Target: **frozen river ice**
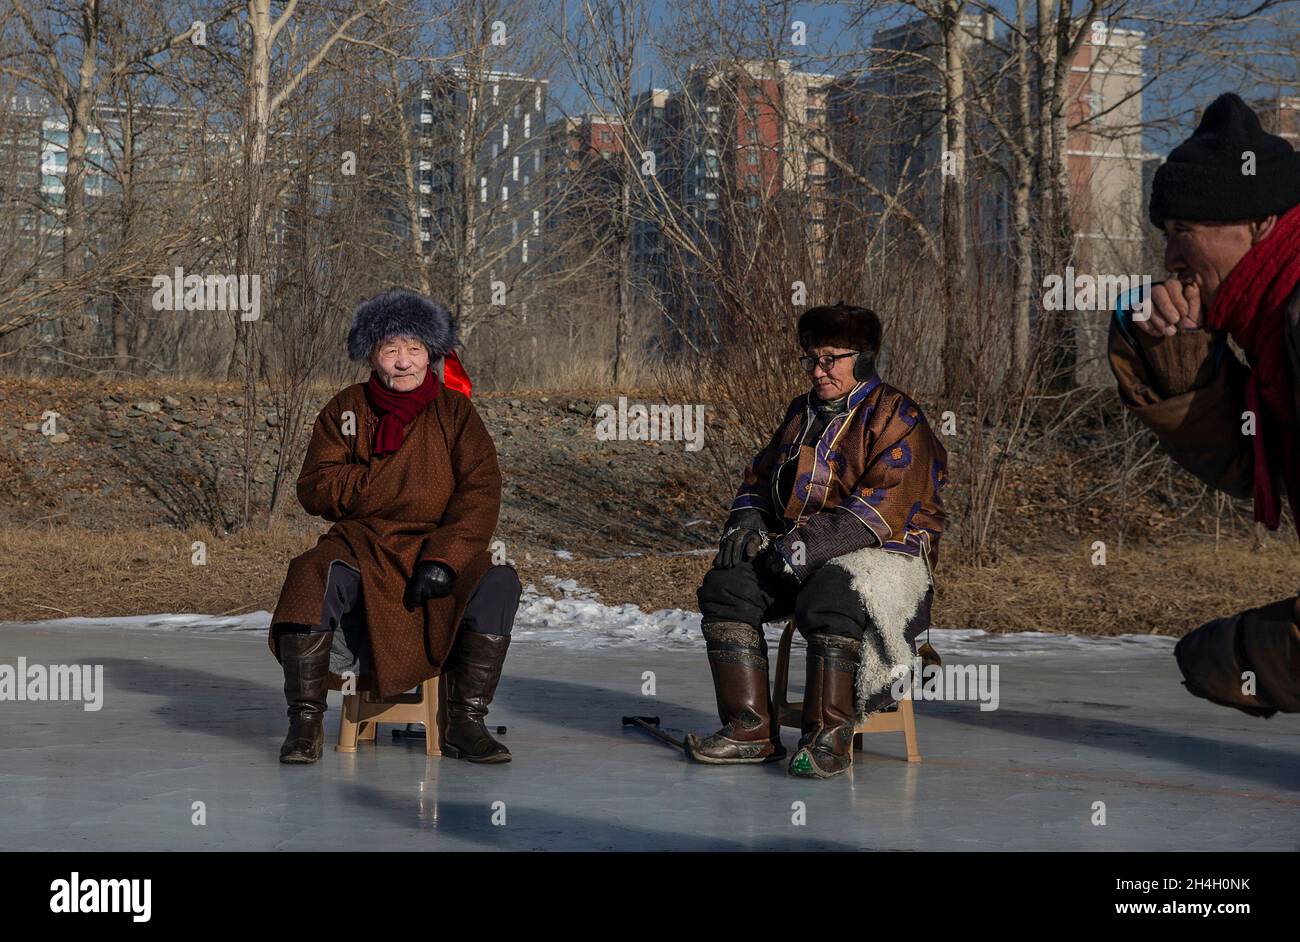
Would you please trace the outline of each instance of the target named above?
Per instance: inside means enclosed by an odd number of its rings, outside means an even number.
[[[314,767],[284,767],[275,760],[285,723],[279,668],[265,647],[266,612],[232,618],[180,614],[0,625],[0,664],[89,664],[103,667],[102,709],[87,710],[78,702],[0,701],[0,850],[316,849],[809,850],[897,849],[1300,850],[1300,717],[1281,715],[1264,721],[1193,698],[1182,689],[1168,638],[1084,639],[1054,635],[935,631],[931,639],[947,662],[999,667],[998,708],[982,712],[974,701],[919,701],[916,706],[921,763],[905,763],[902,734],[869,735],[850,776],[825,782],[790,779],[781,764],[736,768],[696,766],[640,731],[621,727],[623,714],[657,714],[669,730],[711,731],[718,724],[696,614],[605,607],[572,586],[563,600],[527,595],[490,723],[507,725],[514,763],[489,767],[425,756],[419,741],[391,740],[388,729],[354,755],[336,753],[339,694],[330,694],[325,757]],[[794,689],[802,682],[802,658],[797,651],[791,674]],[[643,694],[648,671],[654,675],[654,697]]]

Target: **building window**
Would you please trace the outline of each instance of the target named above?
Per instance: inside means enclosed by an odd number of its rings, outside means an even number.
[[[503,124],[502,129],[502,143],[501,145],[503,150],[508,149],[509,145],[509,129],[508,124]]]
[[[530,137],[530,121],[531,113],[525,113],[523,119],[523,135],[526,140]]]
[[[487,197],[487,177],[480,177],[480,203],[486,203]]]
[[[758,165],[760,162],[758,151],[753,148],[747,149],[746,156],[747,162],[751,165]]]
[[[542,109],[542,89],[540,84],[535,86],[535,95],[534,110],[540,112]]]
[[[518,237],[518,220],[512,217],[511,222],[511,237],[512,241]]]
[[[540,173],[541,167],[541,153],[540,149],[534,150],[534,171]]]
[[[758,175],[750,173],[752,174],[746,174],[745,180],[747,186],[756,187],[760,186],[760,179]]]
[[[507,205],[508,201],[508,197],[509,193],[507,185],[503,184],[501,188],[501,202],[503,206]]]
[[[536,209],[532,210],[533,224],[532,231],[533,235],[540,235],[540,211]]]
[[[528,262],[528,240],[524,239],[521,244],[521,260],[524,264]]]
[[[494,105],[499,103],[499,84],[492,84],[492,101]]]
[[[519,179],[520,161],[519,157],[517,154],[513,156],[512,163],[512,179],[517,181]]]

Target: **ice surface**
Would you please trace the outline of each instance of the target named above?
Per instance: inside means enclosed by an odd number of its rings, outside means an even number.
[[[699,766],[620,719],[627,714],[657,715],[666,730],[709,732],[717,727],[710,673],[703,653],[680,640],[691,619],[620,611],[575,598],[546,603],[533,598],[526,623],[540,635],[513,643],[488,723],[507,725],[513,763],[488,767],[424,756],[423,743],[392,739],[389,727],[354,754],[335,753],[340,699],[331,692],[324,758],[312,767],[285,767],[275,760],[286,722],[280,669],[263,644],[266,613],[222,619],[175,615],[0,625],[0,663],[78,663],[103,667],[102,709],[87,713],[78,702],[0,701],[0,849],[631,850],[1079,849],[1094,850],[1300,850],[1300,740],[1294,715],[1260,721],[1188,696],[1168,650],[1143,641],[971,638],[1001,649],[968,662],[1000,667],[999,709],[984,713],[971,701],[916,702],[921,763],[906,763],[901,734],[870,735],[847,776],[826,782],[791,779],[781,763],[741,768]],[[618,641],[598,649],[575,646],[576,627],[566,617]],[[791,669],[793,693],[802,685],[802,656]],[[195,802],[203,802],[205,824],[194,824]],[[1105,803],[1106,824],[1095,824],[1097,802]],[[785,745],[792,748],[799,731],[784,730]]]

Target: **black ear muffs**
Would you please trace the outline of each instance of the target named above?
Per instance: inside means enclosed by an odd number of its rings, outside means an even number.
[[[854,361],[853,376],[856,381],[864,382],[872,378],[876,372],[876,357],[874,353],[868,350],[862,350]]]

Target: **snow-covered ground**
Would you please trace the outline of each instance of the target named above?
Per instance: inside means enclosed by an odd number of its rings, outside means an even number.
[[[541,643],[577,650],[592,650],[623,647],[657,650],[704,649],[699,613],[667,608],[647,613],[634,604],[604,605],[592,592],[572,581],[548,577],[548,583],[563,594],[559,599],[538,592],[534,585],[526,585],[512,634],[515,640]],[[935,629],[930,632],[930,641],[941,654],[1006,658],[1062,653],[1075,649],[1093,652],[1172,651],[1176,639],[1157,635],[1126,635],[1100,637],[1041,632],[991,633],[976,629]],[[271,613],[260,611],[241,615],[163,614],[98,618],[66,618],[25,623],[44,628],[136,630],[201,634],[266,633]],[[795,648],[802,643],[796,635]]]

